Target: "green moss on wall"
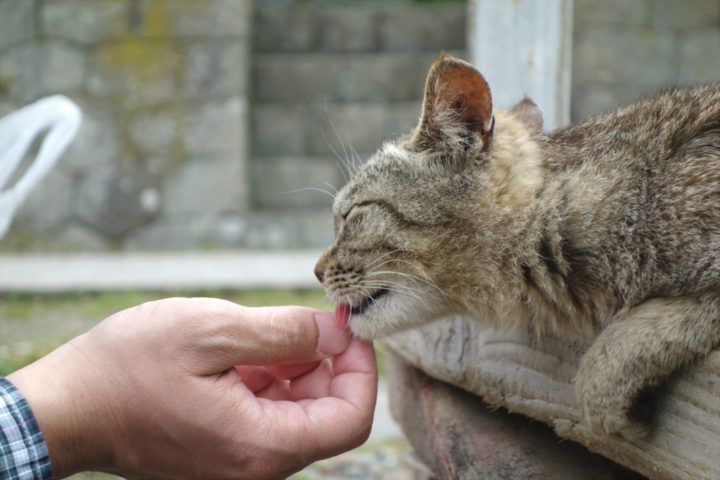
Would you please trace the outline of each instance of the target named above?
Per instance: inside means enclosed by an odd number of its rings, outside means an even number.
[[[100,51],[100,59],[104,67],[110,71],[122,71],[133,76],[136,81],[142,84],[154,84],[169,79],[175,79],[183,62],[183,58],[175,44],[172,35],[172,24],[167,7],[169,0],[163,0],[150,3],[144,13],[139,31],[135,34],[128,34],[120,37],[118,41],[102,45]]]

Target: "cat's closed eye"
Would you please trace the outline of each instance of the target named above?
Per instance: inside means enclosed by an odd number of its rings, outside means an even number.
[[[362,212],[358,212],[349,217],[346,221],[349,224],[353,225],[357,225],[361,224],[364,219],[366,215]]]

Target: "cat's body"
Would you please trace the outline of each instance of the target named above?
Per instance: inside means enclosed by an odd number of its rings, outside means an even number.
[[[429,73],[422,119],[413,134],[385,145],[335,198],[336,238],[315,269],[331,299],[352,306],[351,329],[362,337],[376,338],[452,313],[469,313],[480,320],[511,328],[528,326],[539,332],[577,330],[601,332],[581,361],[576,383],[579,405],[586,421],[596,430],[636,437],[647,432],[647,414],[637,407],[637,399],[678,368],[720,344],[720,86],[670,91],[581,124],[544,135],[539,110],[528,98],[508,111],[493,112],[489,89],[481,75],[465,62],[441,56]]]

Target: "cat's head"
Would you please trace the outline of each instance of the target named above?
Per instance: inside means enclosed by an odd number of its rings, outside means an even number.
[[[490,90],[483,76],[468,63],[443,54],[432,66],[427,77],[422,113],[418,126],[409,135],[384,144],[337,194],[333,206],[335,239],[317,263],[315,273],[332,301],[349,305],[351,330],[363,338],[377,338],[424,323],[444,314],[466,310],[463,299],[476,281],[476,265],[485,233],[478,227],[489,213],[486,203],[522,204],[534,196],[538,182],[519,170],[513,156],[532,148],[527,127],[517,117],[526,116],[525,124],[537,123],[539,109],[529,100],[518,104],[515,116],[498,115],[505,128],[496,130]],[[522,137],[518,145],[507,139],[508,135]],[[511,134],[515,128],[520,134]]]

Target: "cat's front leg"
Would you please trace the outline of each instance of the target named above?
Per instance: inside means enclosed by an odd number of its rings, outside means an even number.
[[[576,393],[581,415],[592,430],[597,433],[616,434],[632,439],[646,436],[650,429],[650,413],[642,404],[643,397],[654,389],[666,378],[680,367],[707,353],[720,342],[720,297],[715,294],[706,294],[696,297],[656,298],[645,301],[621,315],[601,333],[582,358],[575,382]]]

